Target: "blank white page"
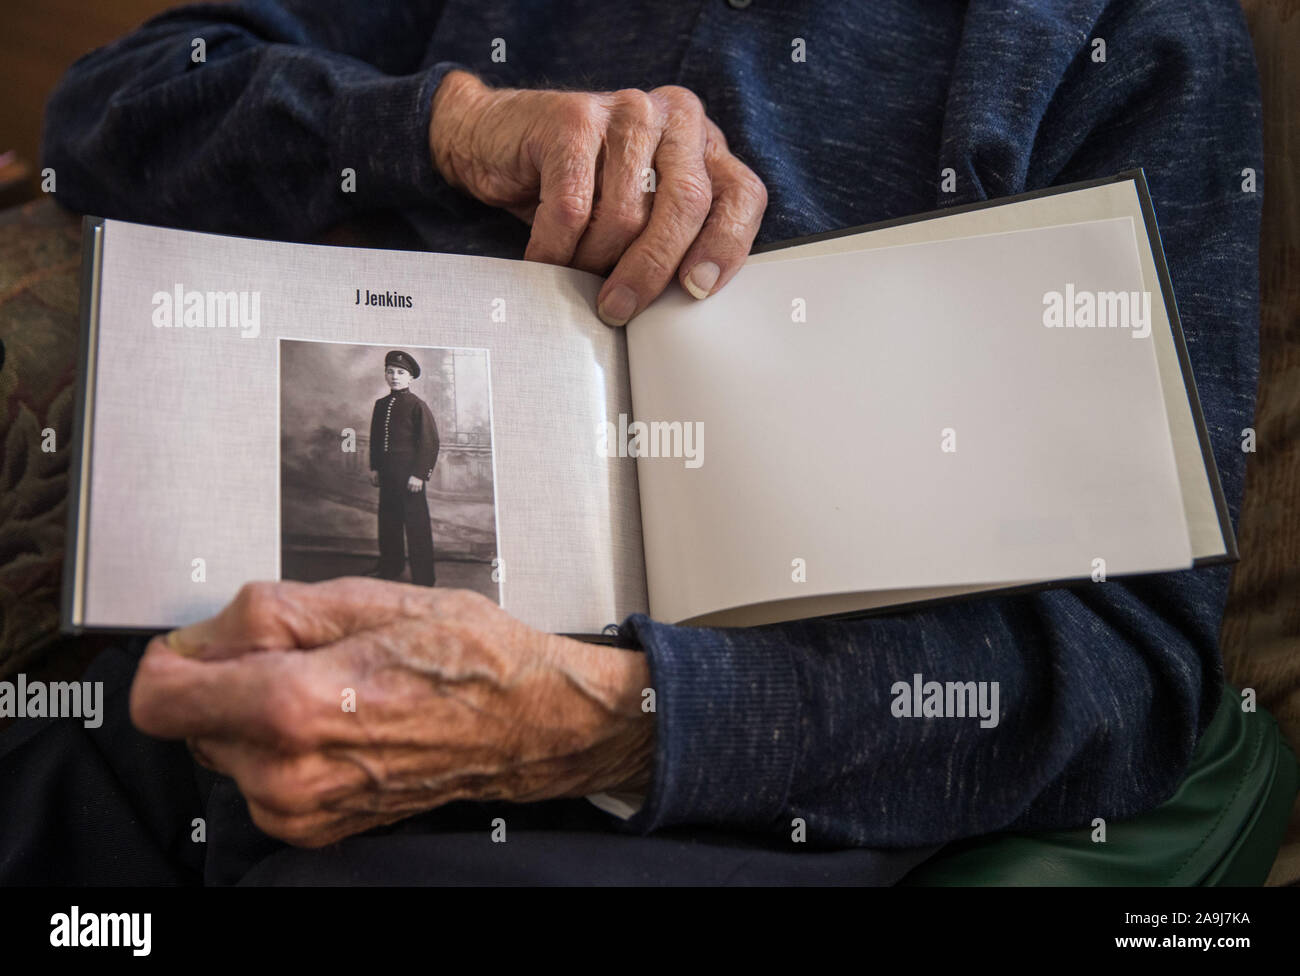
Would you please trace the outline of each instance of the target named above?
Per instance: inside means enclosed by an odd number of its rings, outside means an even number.
[[[1124,216],[1134,217],[1140,264],[1146,289],[1152,292],[1152,333],[1170,427],[1194,558],[1221,556],[1227,552],[1213,490],[1182,372],[1177,345],[1163,300],[1158,301],[1160,286],[1152,245],[1145,226],[1141,200],[1134,180],[1128,179],[1063,192],[1056,192],[955,213],[947,212],[924,219],[751,255],[747,264],[758,265],[832,253],[923,242]]]
[[[754,603],[859,592],[1089,577],[1098,558],[1109,576],[1190,567],[1191,549],[1152,340],[1125,328],[1045,328],[1044,295],[1051,291],[1143,291],[1133,220],[1120,218],[748,266],[720,293],[701,303],[670,292],[628,326],[633,406],[636,419],[703,423],[703,463],[694,469],[673,458],[640,458],[638,468],[651,613],[673,623]],[[798,300],[806,306],[806,322],[791,321]]]

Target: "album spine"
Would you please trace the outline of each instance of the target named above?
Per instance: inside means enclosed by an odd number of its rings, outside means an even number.
[[[66,634],[79,634],[84,628],[87,546],[93,420],[105,225],[103,218],[86,215],[82,223],[82,265],[80,281],[80,330],[74,410],[69,445],[71,452],[68,479],[68,512],[63,569],[61,604],[61,630]]]

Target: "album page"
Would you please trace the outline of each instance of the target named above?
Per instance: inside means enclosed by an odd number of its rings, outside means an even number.
[[[751,624],[867,608],[1032,582],[1168,570],[1191,566],[1191,543],[1152,334],[1154,295],[1145,288],[1131,216],[904,245],[751,261],[723,291],[703,302],[668,294],[628,327],[635,416],[675,422],[694,432],[692,458],[661,449],[638,458],[651,613],[676,623]]]
[[[603,326],[592,310],[601,279],[579,271],[523,262],[439,254],[298,245],[194,233],[109,221],[102,223],[84,459],[71,623],[77,627],[168,628],[219,611],[245,581],[365,576],[477,590],[532,626],[559,633],[594,634],[647,604],[634,462],[607,449],[605,433],[631,412],[624,331]]]

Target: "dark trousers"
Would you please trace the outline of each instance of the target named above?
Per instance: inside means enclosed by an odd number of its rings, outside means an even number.
[[[149,738],[132,727],[128,710],[130,684],[145,641],[135,638],[122,647],[110,647],[97,657],[83,679],[104,682],[102,726],[89,730],[77,719],[22,718],[0,734],[0,890],[11,885],[446,884],[891,884],[934,849],[790,852],[791,845],[707,828],[676,828],[645,837],[631,834],[620,822],[579,798],[524,804],[460,801],[316,850],[294,849],[259,832],[234,781],[195,765],[183,743]],[[508,843],[492,843],[493,820],[505,819]],[[195,837],[195,818],[203,818],[205,837]]]
[[[378,575],[394,580],[400,577],[409,555],[412,582],[418,585],[435,586],[434,548],[426,495],[424,490],[413,492],[409,490],[410,457],[394,454],[387,457],[379,472],[380,490],[378,520],[379,561]]]

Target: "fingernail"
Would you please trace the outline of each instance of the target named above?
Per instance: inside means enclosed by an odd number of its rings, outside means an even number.
[[[170,649],[183,656],[193,656],[199,652],[200,647],[188,639],[187,632],[193,631],[192,626],[171,631],[164,636],[163,641]]]
[[[171,649],[184,656],[197,657],[204,653],[214,638],[212,617],[173,630],[165,635],[164,641]]]
[[[612,326],[622,326],[630,319],[636,308],[637,296],[630,288],[624,285],[614,287],[598,307],[598,313],[603,321]]]
[[[701,300],[707,297],[720,276],[720,268],[716,263],[709,261],[697,263],[685,280],[685,287],[694,299]]]

